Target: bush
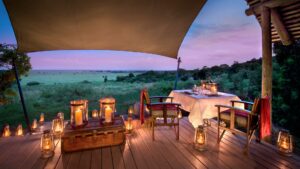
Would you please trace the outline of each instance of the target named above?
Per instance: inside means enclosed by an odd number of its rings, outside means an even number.
[[[35,81],[31,81],[33,82],[29,82],[28,81],[27,86],[31,86],[40,85],[40,83]]]

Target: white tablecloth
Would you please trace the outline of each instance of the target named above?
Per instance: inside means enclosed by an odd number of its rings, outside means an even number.
[[[217,96],[209,96],[202,94],[195,94],[190,90],[173,90],[169,95],[169,96],[174,97],[173,102],[179,103],[181,104],[181,108],[190,113],[188,118],[189,120],[195,128],[199,125],[203,124],[203,119],[206,118],[211,119],[209,118],[217,117],[217,113],[218,113],[217,107],[214,106],[218,104],[231,106],[231,104],[230,100],[240,100],[240,98],[236,95],[219,92]],[[235,107],[240,107],[240,109],[242,105],[238,105]]]

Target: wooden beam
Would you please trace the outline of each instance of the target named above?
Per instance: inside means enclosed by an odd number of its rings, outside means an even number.
[[[285,27],[284,23],[283,23],[279,13],[276,8],[270,9],[271,11],[271,19],[274,26],[281,40],[283,45],[288,45],[292,44],[292,41],[290,36],[286,28]]]
[[[245,11],[246,15],[249,16],[255,14],[260,14],[262,10],[262,7],[274,8],[279,7],[284,5],[288,5],[296,2],[299,2],[300,0],[267,0],[265,1],[260,3],[249,8]]]
[[[262,97],[264,97],[268,96],[270,99],[271,107],[271,111],[272,109],[272,48],[271,29],[271,14],[270,9],[266,7],[262,7],[262,11],[261,16],[262,20],[261,24],[262,32],[262,90]],[[272,126],[272,111],[271,112],[271,122],[270,126]]]

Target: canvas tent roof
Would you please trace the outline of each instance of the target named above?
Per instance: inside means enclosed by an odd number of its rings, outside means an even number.
[[[9,0],[3,0],[9,15],[15,34],[17,41],[19,52],[29,52],[55,50],[99,50],[116,50],[133,51],[157,54],[175,58],[177,58],[179,48],[191,24],[207,0],[105,0]]]

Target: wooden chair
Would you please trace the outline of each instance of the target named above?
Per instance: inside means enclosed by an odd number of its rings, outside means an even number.
[[[255,132],[259,127],[260,107],[261,102],[259,98],[254,99],[254,103],[250,102],[242,101],[231,101],[232,105],[233,106],[217,105],[216,106],[218,109],[218,141],[217,141],[219,144],[225,132],[228,131],[232,132],[233,134],[237,134],[243,136],[245,136],[247,139],[245,150],[248,154],[249,145],[253,136]],[[245,109],[242,109],[235,107],[235,103],[243,104]],[[221,108],[227,108],[227,110],[221,112]],[[220,130],[223,130],[221,134],[220,136]],[[251,106],[252,110],[248,110]]]
[[[174,127],[176,136],[176,139],[179,140],[179,120],[178,116],[180,112],[180,104],[176,103],[173,103],[173,99],[172,97],[164,96],[154,96],[150,97],[148,92],[145,88],[142,92],[144,92],[144,96],[146,103],[146,105],[149,110],[150,116],[150,120],[152,132],[152,138],[153,142],[155,140],[154,129],[155,127],[160,126],[167,126]],[[171,102],[165,102],[166,99],[170,99]],[[156,103],[152,101],[157,100]]]

